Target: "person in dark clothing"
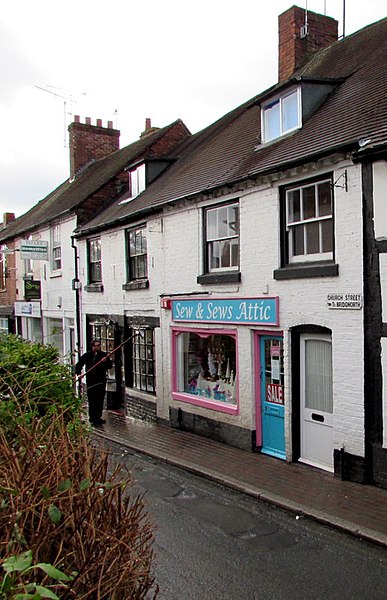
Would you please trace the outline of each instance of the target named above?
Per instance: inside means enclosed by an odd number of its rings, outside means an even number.
[[[75,366],[75,372],[78,376],[82,374],[82,370],[85,366],[85,371],[87,391],[89,419],[90,423],[95,426],[104,424],[106,421],[102,419],[103,405],[105,396],[106,388],[107,371],[112,367],[112,362],[106,352],[101,351],[101,343],[97,340],[91,341],[91,350],[83,354]]]

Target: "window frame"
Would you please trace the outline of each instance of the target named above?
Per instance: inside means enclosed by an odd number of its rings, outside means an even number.
[[[100,236],[95,238],[87,239],[87,266],[88,280],[88,284],[102,284],[102,263],[101,240]],[[92,260],[92,245],[97,242],[99,243],[99,247],[98,251],[99,255],[99,260]],[[99,264],[99,268],[100,278],[97,278],[94,273],[95,268],[94,265],[96,265]]]
[[[61,234],[61,230],[60,225],[54,225],[51,229],[51,267],[53,271],[58,271],[62,269],[62,257]],[[59,255],[55,257],[55,253],[59,250]]]
[[[240,204],[239,199],[233,199],[233,200],[220,204],[208,206],[203,208],[203,229],[204,261],[205,271],[207,274],[214,275],[234,272],[238,272],[240,268]],[[237,207],[237,219],[233,222],[237,224],[237,233],[234,235],[220,235],[209,238],[209,232],[208,215],[212,212],[217,211],[218,215],[223,209],[228,209]],[[213,244],[222,244],[222,242],[226,242],[229,240],[237,240],[237,264],[232,264],[232,245],[230,245],[230,251],[229,255],[230,259],[230,266],[223,266],[215,267],[211,266],[211,249]]]
[[[134,198],[143,192],[146,188],[146,167],[145,163],[139,165],[134,169],[129,171],[129,185],[130,199]]]
[[[1,252],[0,253],[0,292],[5,292],[7,288],[6,284],[7,272],[7,258],[5,253]]]
[[[302,127],[302,94],[301,87],[297,86],[287,90],[281,94],[264,102],[261,106],[261,121],[262,143],[265,144],[279,139],[285,135]],[[285,101],[294,95],[296,95],[297,109],[297,124],[292,127],[285,128],[285,112],[284,107]],[[268,130],[268,121],[267,123],[268,110],[272,108],[278,104],[278,123],[276,123],[278,130],[278,134],[274,135],[269,135]]]
[[[172,327],[172,398],[176,401],[182,402],[202,407],[219,412],[234,415],[239,414],[239,376],[238,353],[238,332],[234,329],[220,329],[212,328],[208,329],[185,327]],[[198,396],[184,392],[178,391],[178,371],[179,367],[178,346],[178,339],[180,334],[189,332],[195,334],[201,337],[209,337],[213,335],[222,335],[232,337],[235,343],[235,355],[236,367],[235,378],[236,382],[235,387],[235,404],[229,404],[219,401],[207,399],[202,396]]]
[[[332,261],[334,258],[334,196],[331,176],[312,181],[308,181],[304,183],[286,187],[285,192],[286,230],[285,235],[287,239],[287,256],[289,265],[296,265],[302,263],[314,263],[324,261]],[[317,214],[319,211],[319,199],[318,188],[323,184],[328,184],[330,192],[331,208],[330,215],[325,215]],[[300,218],[297,220],[291,220],[290,213],[289,201],[290,192],[300,191]],[[308,226],[318,224],[318,242],[319,252],[308,252],[307,243],[308,245]],[[324,233],[322,232],[323,223],[331,222],[332,250],[324,252],[322,248],[323,238]],[[306,201],[305,198],[305,190],[314,188],[314,212],[315,216],[308,217],[304,217]],[[296,228],[302,228],[302,244],[304,252],[296,255],[293,250],[295,243],[295,232]]]
[[[125,363],[125,386],[139,392],[156,396],[156,361],[155,338],[155,328],[151,326],[131,324],[128,330],[130,340],[124,355]],[[151,342],[147,342],[147,332],[151,334]],[[145,373],[140,372],[145,365]],[[148,356],[147,350],[150,350],[150,359]],[[139,333],[144,331],[144,337]],[[145,377],[145,386],[143,383],[143,377]],[[147,385],[150,379],[151,385]],[[143,348],[143,357],[141,351]]]
[[[145,281],[148,279],[148,265],[147,261],[148,257],[147,238],[147,232],[145,224],[129,229],[127,229],[125,233],[126,243],[126,256],[127,278],[128,283],[132,282]],[[141,236],[141,249],[143,249],[143,245],[145,240],[145,252],[141,252],[133,254],[131,252],[131,241],[130,239],[132,235]],[[144,274],[140,274],[139,268],[136,264],[141,257],[145,261]]]

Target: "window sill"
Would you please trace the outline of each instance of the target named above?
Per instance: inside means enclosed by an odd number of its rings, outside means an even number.
[[[148,289],[149,287],[149,280],[145,279],[143,280],[134,280],[126,283],[122,285],[122,289],[128,291],[139,289]]]
[[[62,271],[60,270],[61,271],[57,270],[59,271],[54,271],[50,273],[50,279],[60,277],[62,277]]]
[[[84,287],[85,291],[90,292],[95,292],[99,293],[103,292],[103,284],[101,283],[90,283]]]
[[[303,264],[287,266],[273,271],[273,278],[276,280],[299,279],[307,278],[334,277],[339,275],[339,265],[334,263],[303,263]]]
[[[174,401],[179,401],[202,407],[219,412],[227,413],[228,414],[237,415],[239,411],[238,406],[234,405],[207,400],[198,396],[187,394],[180,392],[172,392],[172,396]]]
[[[239,283],[241,280],[241,273],[238,271],[229,271],[231,272],[211,273],[205,274],[197,276],[197,283],[202,284],[206,284],[213,285],[227,283]]]

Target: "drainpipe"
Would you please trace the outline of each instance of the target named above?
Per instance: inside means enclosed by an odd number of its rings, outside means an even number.
[[[79,258],[76,245],[74,236],[71,236],[71,246],[74,251],[74,278],[72,281],[72,288],[75,293],[75,314],[76,336],[76,351],[79,360],[80,354],[80,349],[81,345],[80,343],[81,337],[80,314],[80,293],[81,283],[78,277],[78,262]]]

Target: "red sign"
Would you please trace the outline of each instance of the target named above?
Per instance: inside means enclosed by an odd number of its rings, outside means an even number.
[[[283,405],[284,401],[283,386],[279,384],[269,383],[266,387],[266,401],[269,402]]]
[[[279,357],[280,355],[280,345],[272,345],[270,348],[270,356],[273,357]]]

